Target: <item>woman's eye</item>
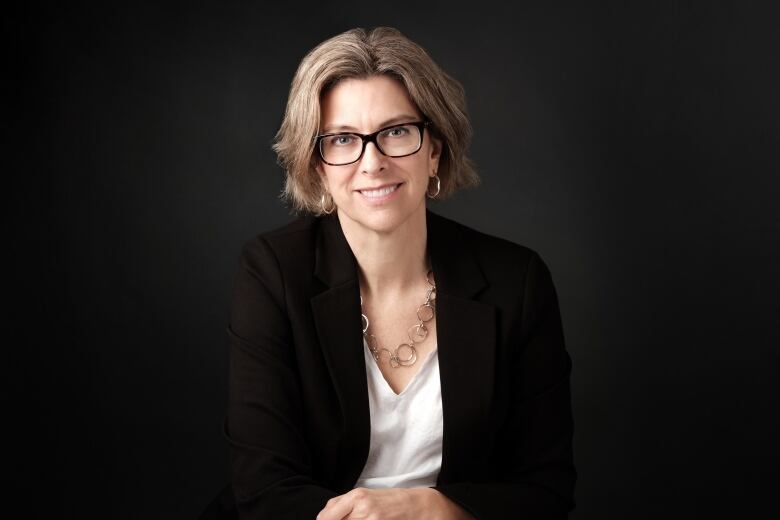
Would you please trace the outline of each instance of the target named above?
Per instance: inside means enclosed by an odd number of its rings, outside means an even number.
[[[350,135],[339,135],[331,137],[330,143],[334,145],[341,146],[350,145],[353,141],[354,137]]]
[[[407,128],[404,126],[399,126],[401,127],[396,127],[392,128],[387,131],[386,135],[390,137],[400,137],[404,136],[409,132]]]

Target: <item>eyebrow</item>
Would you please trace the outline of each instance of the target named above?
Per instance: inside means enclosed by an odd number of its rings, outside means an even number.
[[[377,127],[381,129],[397,123],[419,120],[419,117],[404,114],[394,117],[383,122]],[[359,131],[354,127],[347,125],[330,124],[330,125],[325,126],[322,132],[323,134],[346,131],[353,132]]]

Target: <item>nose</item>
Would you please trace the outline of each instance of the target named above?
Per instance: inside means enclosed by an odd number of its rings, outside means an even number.
[[[371,175],[381,173],[385,168],[385,164],[386,156],[379,151],[374,143],[367,143],[362,157],[360,161],[360,169],[361,173]]]

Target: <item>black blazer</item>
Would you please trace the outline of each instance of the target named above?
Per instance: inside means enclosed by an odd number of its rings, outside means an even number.
[[[313,520],[329,499],[352,489],[365,463],[369,448],[370,420],[356,261],[335,214],[324,217],[304,216],[277,230],[260,235],[244,245],[234,285],[228,330],[230,351],[229,402],[224,426],[231,453],[231,482],[241,518]],[[576,475],[572,458],[573,427],[569,383],[571,360],[565,349],[556,294],[548,269],[535,251],[477,231],[427,210],[428,250],[437,284],[437,336],[443,411],[443,450],[441,470],[435,488],[481,520],[515,518],[565,518],[574,504],[572,496]]]

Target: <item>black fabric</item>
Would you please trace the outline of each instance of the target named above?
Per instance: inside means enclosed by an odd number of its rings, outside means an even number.
[[[224,427],[230,445],[232,485],[240,518],[313,519],[329,499],[353,488],[365,463],[369,448],[370,420],[361,328],[357,264],[335,214],[323,217],[303,216],[282,228],[260,235],[244,245],[234,283],[228,332],[230,353],[229,402]],[[506,519],[509,515],[526,518],[565,518],[574,505],[573,489],[576,478],[572,452],[573,425],[569,384],[571,361],[565,349],[557,298],[548,268],[535,251],[500,238],[487,235],[427,210],[428,250],[437,283],[436,311],[443,414],[443,456],[436,489],[481,520]]]
[[[220,492],[208,505],[199,517],[199,520],[238,520],[238,514],[233,493],[232,488],[228,483]]]

